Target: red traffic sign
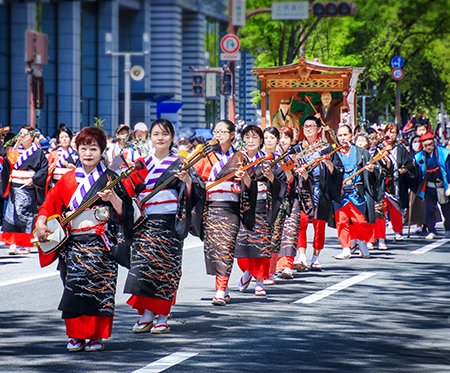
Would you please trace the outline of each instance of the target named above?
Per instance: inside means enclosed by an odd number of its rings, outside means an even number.
[[[402,69],[400,68],[396,68],[392,70],[392,77],[396,80],[400,80],[404,77],[404,73]]]
[[[240,46],[240,41],[238,37],[236,35],[232,34],[227,34],[222,38],[221,43],[221,48],[224,53],[228,53],[232,54],[237,52],[239,50]]]

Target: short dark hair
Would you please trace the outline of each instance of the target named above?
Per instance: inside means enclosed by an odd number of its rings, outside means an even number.
[[[59,138],[60,134],[64,132],[67,133],[67,134],[72,141],[73,135],[73,134],[71,130],[67,128],[64,128],[59,130],[56,137],[59,143]]]
[[[148,134],[151,136],[153,130],[156,125],[160,126],[169,132],[174,139],[175,135],[175,129],[173,124],[169,120],[161,118],[161,119],[154,120],[150,126]],[[170,150],[172,148],[174,143],[173,144],[173,140],[170,146]]]
[[[338,128],[338,132],[339,130],[339,129],[343,128],[347,128],[348,131],[351,135],[352,133],[352,131],[350,126],[346,124],[341,124]]]
[[[83,128],[77,136],[75,140],[76,145],[78,150],[80,145],[89,145],[95,142],[99,145],[102,154],[106,147],[107,141],[105,131],[100,128],[93,126]]]
[[[263,139],[263,132],[259,126],[255,125],[247,125],[241,132],[241,138],[243,138],[247,133],[252,132],[256,133],[259,136],[262,141]]]
[[[316,123],[317,127],[321,127],[321,125],[322,125],[320,120],[318,120],[320,119],[314,116],[309,116],[303,121],[303,125],[306,121],[310,120],[314,121]]]
[[[264,135],[266,132],[270,133],[274,136],[279,140],[280,138],[280,133],[278,129],[274,127],[271,126],[266,128],[265,129],[263,132]]]
[[[234,123],[232,121],[225,119],[221,119],[216,123],[216,127],[219,123],[223,123],[226,124],[227,127],[230,132],[230,133],[234,133],[236,131],[236,127]]]

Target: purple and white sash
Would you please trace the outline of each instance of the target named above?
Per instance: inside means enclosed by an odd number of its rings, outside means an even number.
[[[18,151],[20,155],[20,156],[14,166],[14,169],[19,169],[20,166],[37,150],[39,150],[39,148],[36,144],[32,143],[34,144],[29,148],[27,150],[23,149],[23,146],[21,145],[19,146]]]
[[[61,147],[60,146],[57,150],[58,157],[57,166],[60,167],[65,167],[64,164],[64,163],[70,156],[74,151],[72,147],[70,147],[66,150],[65,150]]]
[[[233,146],[231,146],[225,154],[221,152],[217,152],[215,153],[218,159],[218,160],[214,165],[211,170],[208,181],[212,181],[216,180],[217,176],[223,168],[231,158],[235,152],[235,150]]]
[[[147,165],[148,174],[145,180],[146,185],[147,189],[154,189],[156,183],[162,174],[172,163],[178,159],[178,153],[175,149],[171,149],[171,151],[159,164],[155,155],[153,153],[145,158],[146,167]]]
[[[107,168],[101,161],[94,170],[87,174],[82,164],[81,164],[76,168],[75,173],[76,180],[78,184],[78,187],[73,196],[68,206],[70,210],[76,210],[80,206],[82,201],[86,194],[95,183],[101,176]]]

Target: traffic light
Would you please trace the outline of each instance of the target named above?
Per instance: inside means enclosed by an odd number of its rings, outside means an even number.
[[[195,96],[200,97],[204,95],[205,89],[205,81],[204,74],[194,74],[193,79],[193,96]]]
[[[311,6],[312,13],[314,16],[321,17],[344,16],[355,16],[357,9],[356,4],[352,2],[342,1],[336,1],[332,2],[314,2]]]
[[[232,93],[232,75],[230,71],[225,71],[221,73],[220,82],[220,94],[226,96],[230,96]]]

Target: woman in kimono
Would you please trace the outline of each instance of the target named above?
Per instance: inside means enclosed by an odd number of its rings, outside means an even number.
[[[389,123],[386,127],[386,140],[382,143],[386,146],[391,145],[393,148],[388,157],[389,161],[392,165],[393,173],[386,175],[385,190],[385,212],[389,211],[389,215],[393,230],[395,234],[394,241],[403,241],[403,215],[405,210],[409,205],[409,194],[408,189],[412,189],[415,187],[414,178],[414,173],[407,169],[412,167],[412,157],[403,144],[396,145],[397,137],[399,133],[399,127],[394,123]]]
[[[113,253],[117,256],[121,255],[114,245],[114,236],[118,233],[119,217],[123,223],[123,229],[126,242],[131,244],[133,213],[131,199],[121,183],[115,186],[114,190],[100,191],[111,181],[118,176],[100,161],[106,145],[106,134],[98,127],[88,127],[83,129],[77,137],[76,142],[81,164],[75,169],[62,176],[60,181],[49,192],[45,201],[40,209],[36,223],[36,233],[40,242],[48,242],[47,235],[52,232],[46,225],[48,217],[75,211],[88,200],[97,194],[100,198],[90,208],[85,210],[77,217],[71,221],[69,228],[69,239],[59,250],[59,268],[64,286],[64,291],[59,307],[66,325],[66,333],[70,339],[67,347],[68,351],[99,351],[105,349],[101,339],[110,338],[113,322],[118,265]],[[40,252],[42,264],[43,252]]]
[[[286,171],[287,177],[289,181],[286,200],[286,215],[283,228],[276,236],[276,240],[273,239],[272,242],[279,242],[280,247],[277,264],[277,272],[282,278],[289,279],[293,279],[293,271],[294,259],[297,253],[297,246],[300,230],[301,212],[303,211],[306,215],[311,216],[314,208],[312,197],[312,191],[308,182],[308,173],[303,169],[301,175],[291,171]],[[285,151],[290,148],[293,137],[293,133],[291,129],[280,129],[281,136],[280,143],[281,150]]]
[[[201,217],[205,201],[204,183],[193,169],[179,172],[182,167],[182,163],[173,147],[175,132],[173,124],[169,120],[159,119],[151,124],[149,132],[155,152],[145,158],[146,168],[125,181],[125,186],[132,197],[137,197],[141,201],[161,184],[175,174],[176,178],[142,206],[146,219],[138,227],[131,250],[131,264],[124,291],[132,294],[127,303],[137,310],[141,316],[132,329],[136,333],[150,332],[159,334],[171,332],[167,322],[171,307],[174,303],[181,276],[182,252],[183,243],[191,226],[192,209]],[[157,315],[157,321],[152,324]]]
[[[49,161],[49,187],[52,188],[56,183],[63,175],[71,170],[76,168],[80,163],[78,154],[71,146],[71,142],[73,137],[72,132],[68,129],[61,129],[58,135],[59,146],[51,152],[48,159]]]
[[[257,197],[255,223],[254,231],[250,231],[241,224],[237,239],[235,254],[239,266],[244,273],[239,282],[238,288],[241,292],[245,291],[248,287],[251,281],[252,277],[256,277],[255,295],[259,296],[267,295],[263,285],[263,280],[269,278],[269,270],[271,258],[271,230],[281,204],[283,201],[287,183],[287,179],[282,169],[277,165],[270,167],[269,160],[264,162],[252,167],[255,173],[263,172],[257,179],[258,192]],[[241,136],[245,144],[245,149],[249,164],[266,155],[260,149],[264,141],[262,129],[255,125],[249,125],[241,132]]]
[[[212,301],[212,305],[225,306],[230,299],[228,292],[228,283],[233,264],[237,237],[241,222],[248,229],[252,230],[254,226],[257,188],[256,183],[251,180],[248,171],[238,170],[249,162],[244,153],[235,150],[232,144],[235,137],[235,124],[228,120],[220,120],[216,125],[213,133],[221,147],[221,151],[210,153],[204,159],[197,163],[196,168],[205,181],[208,181],[207,186],[220,179],[235,172],[235,176],[207,190],[207,201],[203,227],[205,236],[204,243],[205,259],[207,274],[216,276],[216,293]]]
[[[48,162],[43,151],[34,142],[36,135],[32,127],[28,126],[23,126],[20,131],[17,143],[14,148],[10,148],[7,157],[10,163],[11,167],[9,190],[8,200],[5,217],[2,228],[3,232],[9,232],[32,233],[37,210],[45,198],[45,189],[48,170]],[[13,255],[17,253],[17,247],[13,243],[8,250],[9,255]],[[19,254],[26,254],[30,253],[30,248],[19,248]]]

